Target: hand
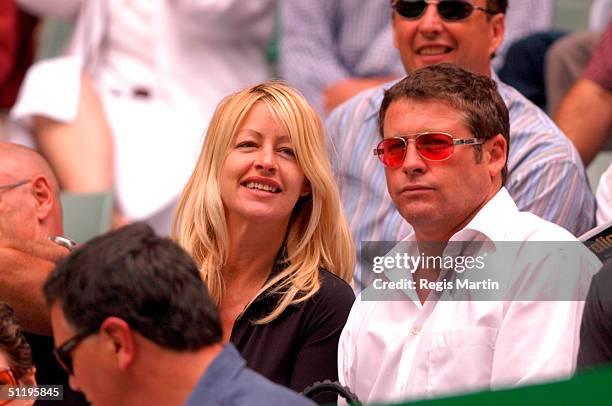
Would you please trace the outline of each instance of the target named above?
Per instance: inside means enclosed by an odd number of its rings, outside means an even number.
[[[323,97],[325,113],[328,114],[336,107],[340,104],[349,99],[358,93],[364,90],[393,80],[396,77],[390,76],[383,77],[361,78],[349,78],[326,87],[323,91]]]

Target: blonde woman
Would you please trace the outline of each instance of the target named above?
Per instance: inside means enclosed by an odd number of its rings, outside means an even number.
[[[218,106],[210,125],[195,169],[181,197],[174,220],[174,234],[181,245],[192,254],[200,267],[201,274],[220,310],[226,341],[231,341],[247,360],[248,366],[274,381],[298,391],[318,380],[337,378],[337,342],[355,297],[349,284],[352,278],[355,254],[326,151],[322,123],[315,112],[300,94],[284,84],[272,82],[252,87],[229,96]]]

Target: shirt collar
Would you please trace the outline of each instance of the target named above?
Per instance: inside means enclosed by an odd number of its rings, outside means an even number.
[[[461,241],[482,240],[483,238],[492,242],[503,241],[509,224],[513,221],[514,214],[519,212],[518,208],[505,187],[502,187],[479,211],[469,223],[462,229],[453,235],[449,241]],[[413,241],[416,239],[414,229],[403,241]]]
[[[230,388],[233,382],[242,370],[246,369],[246,363],[235,347],[230,343],[228,343],[208,367],[195,389],[190,396],[186,404],[191,404],[190,402],[199,399],[207,398],[207,404],[220,404],[226,392],[219,388]]]

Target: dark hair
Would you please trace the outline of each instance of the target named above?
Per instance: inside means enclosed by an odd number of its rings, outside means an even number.
[[[497,13],[505,13],[507,9],[508,5],[508,0],[487,0],[486,4],[486,8]]]
[[[0,349],[6,353],[10,366],[14,372],[17,380],[21,379],[33,366],[33,364],[30,346],[23,334],[21,329],[17,321],[14,310],[6,303],[0,301]]]
[[[473,73],[452,64],[444,63],[426,67],[409,73],[404,79],[385,91],[384,97],[379,112],[379,133],[384,137],[383,131],[385,118],[388,107],[393,101],[404,98],[421,101],[438,100],[446,103],[463,113],[464,122],[476,138],[488,139],[498,134],[502,134],[506,140],[509,150],[509,135],[510,127],[508,110],[497,90],[497,85],[495,81],[485,76]],[[507,177],[507,166],[503,167],[502,174],[502,185]],[[477,160],[481,159],[482,149],[476,146]]]
[[[200,277],[197,266],[188,254],[174,242],[157,236],[149,226],[143,223],[136,223],[95,238],[76,250],[56,267],[44,286],[44,292],[49,306],[56,302],[60,305],[66,319],[77,332],[97,329],[107,317],[116,316],[126,321],[132,328],[143,336],[163,347],[179,351],[186,350],[195,350],[221,341],[222,329],[219,316]]]

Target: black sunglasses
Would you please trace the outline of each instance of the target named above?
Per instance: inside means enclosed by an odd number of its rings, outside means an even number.
[[[446,21],[457,21],[465,19],[469,17],[475,9],[491,14],[497,14],[496,11],[477,6],[467,1],[457,0],[393,0],[392,5],[396,12],[404,18],[414,20],[418,19],[423,15],[429,4],[435,4],[439,15]]]
[[[71,375],[74,375],[71,353],[77,347],[80,342],[90,335],[96,332],[99,328],[95,328],[77,334],[63,344],[53,349],[53,353],[58,362],[63,369]]]

